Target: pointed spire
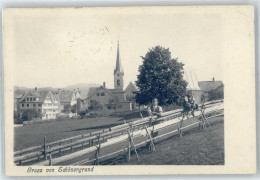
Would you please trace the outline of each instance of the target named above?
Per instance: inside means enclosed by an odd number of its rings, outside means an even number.
[[[124,72],[122,67],[120,55],[119,45],[119,41],[117,41],[117,54],[116,63],[116,67],[114,73],[115,74],[117,72],[122,72],[123,73]]]

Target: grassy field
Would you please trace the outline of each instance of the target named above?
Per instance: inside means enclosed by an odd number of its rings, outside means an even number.
[[[122,117],[96,117],[98,118],[76,119],[68,119],[50,122],[39,124],[34,124],[26,126],[16,127],[14,129],[15,140],[14,147],[15,151],[34,146],[43,144],[43,137],[46,136],[47,138],[47,143],[50,142],[78,135],[84,134],[90,132],[96,131],[125,123]],[[135,119],[130,119],[129,122]]]
[[[139,152],[140,160],[138,161],[134,159],[136,159],[133,155],[133,160],[127,163],[129,165],[162,165],[160,164],[169,165],[224,165],[224,125],[223,121],[221,122],[216,122],[212,124],[212,130],[203,130],[195,129],[186,131],[181,139],[177,136],[168,139],[168,140],[157,143],[155,152],[150,152],[146,149]]]
[[[156,152],[149,152],[145,144],[138,147],[139,161],[136,160],[136,156],[132,150],[132,157],[130,162],[125,162],[125,155],[128,153],[125,151],[107,158],[101,160],[101,165],[170,165],[224,165],[224,118],[222,115],[221,117],[210,118],[211,129],[204,130],[199,128],[198,125],[192,126],[186,129],[183,134],[183,137],[180,139],[177,132],[155,140]],[[126,141],[110,146],[101,148],[100,153],[101,157],[108,154],[113,153],[121,149],[128,147],[128,141]],[[95,152],[84,155],[60,164],[58,165],[69,165],[76,162],[87,160],[87,159],[92,160],[95,158]],[[177,126],[174,125],[160,131],[158,135],[176,130]],[[135,144],[145,141],[148,138],[145,136],[139,136],[134,139]],[[197,120],[193,118],[186,122],[186,125],[191,124]],[[92,164],[92,162],[86,164]]]

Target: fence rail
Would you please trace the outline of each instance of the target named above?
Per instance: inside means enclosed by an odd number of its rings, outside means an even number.
[[[66,159],[66,156],[70,156],[75,153],[79,153],[85,150],[88,151],[90,150],[91,152],[96,151],[98,145],[101,144],[104,148],[104,144],[109,142],[113,142],[113,139],[120,138],[124,137],[124,138],[128,139],[127,131],[131,128],[132,133],[142,131],[144,130],[144,126],[146,126],[150,119],[149,117],[143,118],[132,122],[123,124],[106,129],[94,132],[87,133],[85,134],[72,137],[61,140],[48,143],[44,142],[43,145],[33,147],[14,152],[14,163],[21,165],[24,163],[31,162],[40,161],[44,160],[45,164],[40,162],[40,164],[48,165],[50,163],[46,160],[49,155],[53,156],[54,155],[61,156],[52,160],[54,165],[55,159],[59,158]],[[177,117],[181,115],[182,110],[178,109],[178,110],[171,111],[163,113],[162,117],[155,120],[160,124],[153,126],[153,130],[150,127],[150,132],[153,131],[154,132],[159,131],[160,127],[163,128],[163,127],[178,123],[180,121]],[[216,111],[216,104],[222,104],[223,100],[219,100],[217,101],[209,102],[205,104],[208,111],[207,114]],[[61,155],[61,152],[66,152],[71,154],[62,156]],[[72,153],[73,149],[76,149],[80,151]],[[197,112],[197,116],[200,116],[199,112]],[[209,110],[213,109],[213,111]]]

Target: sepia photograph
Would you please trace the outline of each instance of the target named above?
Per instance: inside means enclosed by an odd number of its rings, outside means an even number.
[[[158,168],[167,166],[172,173],[181,173],[180,169],[175,172],[169,167],[191,167],[224,168],[229,165],[230,145],[232,146],[227,129],[232,128],[230,117],[232,104],[230,91],[233,87],[231,76],[236,76],[231,70],[235,63],[228,59],[228,52],[237,52],[241,44],[234,45],[234,51],[229,45],[235,42],[231,32],[235,28],[234,36],[246,31],[253,35],[253,20],[249,18],[254,12],[250,6],[237,6],[235,12],[232,7],[212,7],[148,7],[86,8],[4,9],[4,23],[5,81],[5,90],[8,94],[8,127],[6,148],[9,154],[5,162],[16,169],[24,169],[23,173],[30,175],[39,175],[47,172],[55,174],[60,173],[91,173],[99,168],[128,167],[144,167],[143,173],[154,174],[145,168],[147,164]],[[253,86],[252,81],[247,81],[252,74],[246,75],[254,66],[252,57],[254,37],[241,37],[247,46],[244,52],[253,62],[246,68],[243,82]],[[237,19],[243,13],[248,15],[247,19]],[[239,68],[244,64],[236,64]],[[252,147],[252,157],[255,151]],[[251,138],[253,145],[255,138]],[[237,10],[243,12],[236,14]],[[209,171],[204,173],[214,173]]]

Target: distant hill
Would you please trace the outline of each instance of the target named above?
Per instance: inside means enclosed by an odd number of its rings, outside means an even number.
[[[36,89],[38,90],[42,90],[57,91],[59,89],[69,90],[73,90],[75,89],[76,91],[79,87],[80,93],[81,91],[80,95],[81,93],[82,98],[86,98],[90,87],[97,87],[101,86],[101,85],[93,83],[87,83],[83,84],[78,84],[72,85],[62,88],[43,87]],[[24,94],[26,90],[30,90],[28,89],[34,90],[34,88],[28,88],[24,87],[14,86],[14,96],[15,98],[20,97]]]
[[[90,83],[87,83],[83,84],[77,84],[68,86],[63,89],[70,90],[75,90],[73,89],[77,90],[77,88],[79,88],[81,96],[83,97],[81,98],[87,98],[87,95],[90,87],[97,87],[101,86],[100,84]]]

